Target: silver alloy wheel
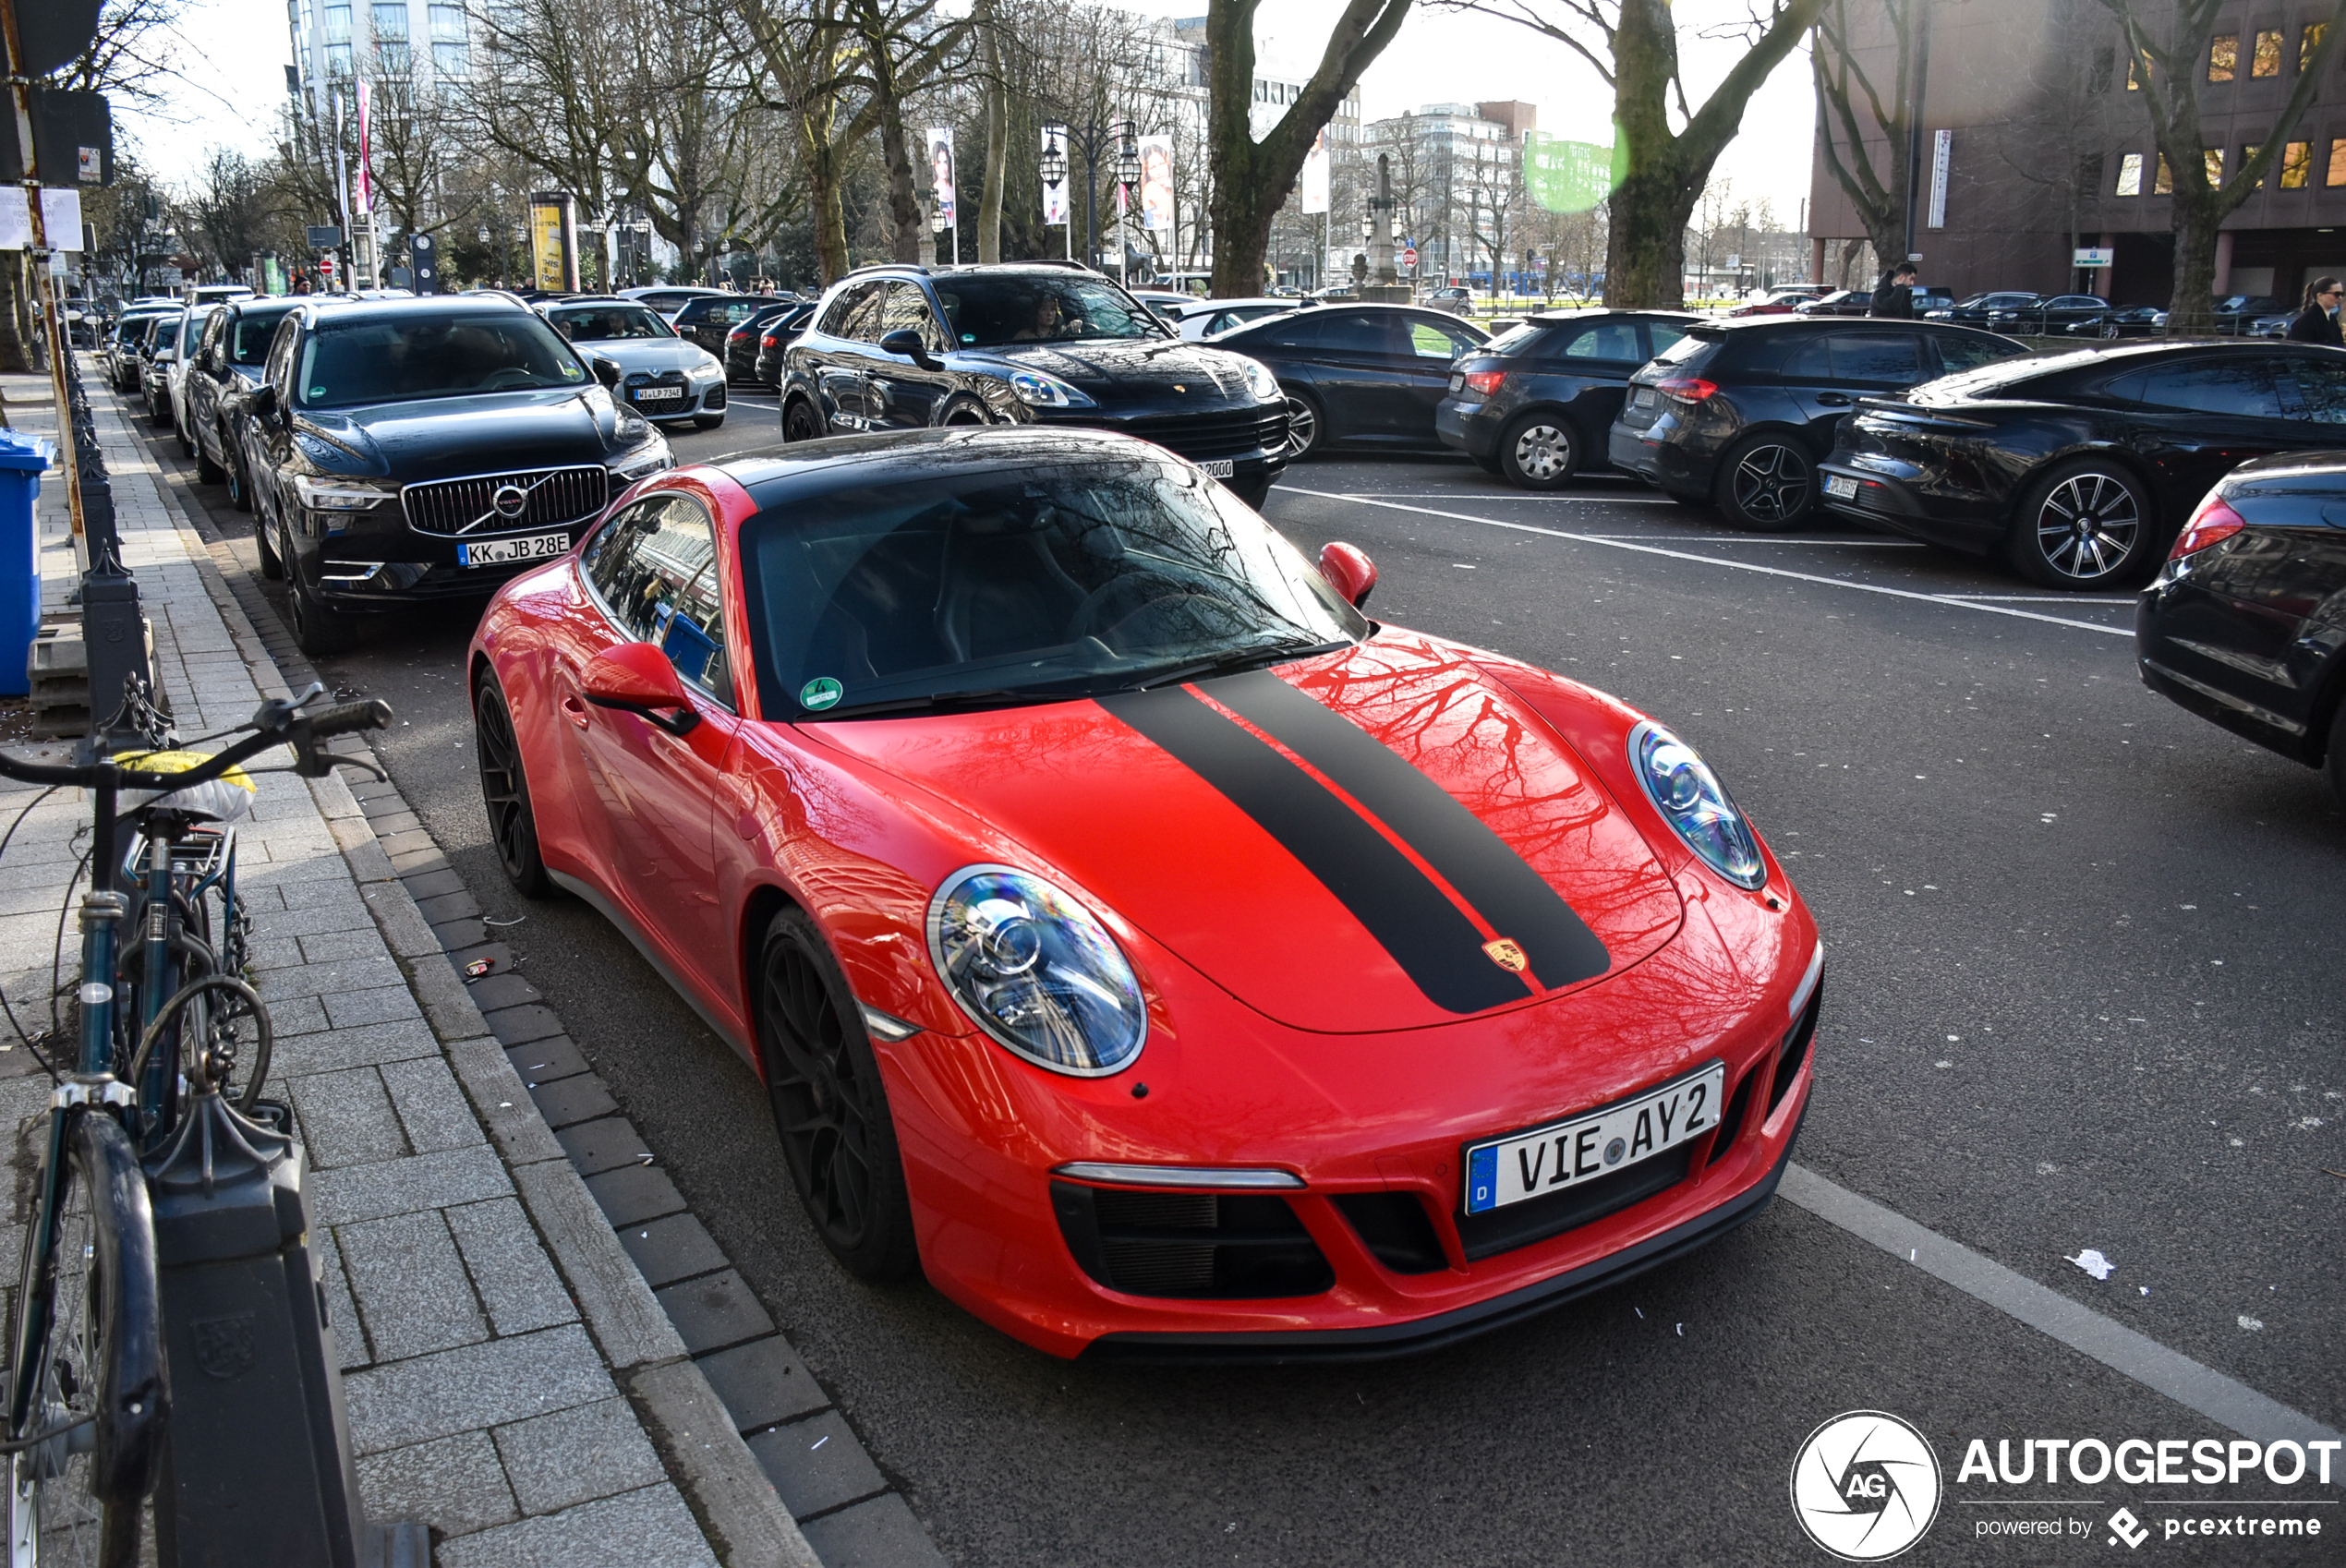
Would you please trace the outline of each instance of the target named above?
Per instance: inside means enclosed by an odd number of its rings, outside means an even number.
[[[2035,524],[2039,550],[2054,570],[2081,584],[2098,581],[2121,569],[2130,559],[2142,530],[2142,515],[2132,489],[2109,475],[2090,471],[2071,476],[2047,492]]]
[[[1288,452],[1290,456],[1300,456],[1311,448],[1317,437],[1317,418],[1311,405],[1300,398],[1291,396],[1287,399],[1288,420]]]
[[[1564,431],[1553,424],[1540,423],[1526,427],[1517,437],[1511,454],[1514,464],[1526,478],[1543,484],[1559,480],[1567,475],[1570,460],[1570,440]]]
[[[2107,320],[2102,323],[2099,335],[2106,340],[2115,340],[2121,337],[2122,330],[2118,323],[2113,320]]]
[[[1739,511],[1760,523],[1785,523],[1798,514],[1806,505],[1811,477],[1807,455],[1781,443],[1767,443],[1752,447],[1739,461],[1733,476],[1733,493]]]

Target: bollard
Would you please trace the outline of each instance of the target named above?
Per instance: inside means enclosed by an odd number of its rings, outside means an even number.
[[[312,1223],[304,1186],[305,1156],[296,1140],[242,1116],[208,1085],[192,1093],[173,1140],[145,1161],[152,1193],[165,1347],[174,1394],[161,1481],[153,1507],[162,1568],[422,1568],[429,1550],[418,1526],[369,1527],[362,1519],[338,1366],[309,1234]]]
[[[82,617],[92,735],[87,744],[91,753],[146,743],[132,726],[116,724],[123,718],[127,694],[135,676],[143,690],[152,690],[146,624],[135,579],[112,561],[102,560],[81,578]]]

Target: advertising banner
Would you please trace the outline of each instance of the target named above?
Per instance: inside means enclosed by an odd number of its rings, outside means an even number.
[[[536,193],[531,197],[529,227],[534,286],[544,289],[576,293],[580,286],[574,229],[575,199],[566,193]]]
[[[1316,137],[1304,163],[1301,174],[1301,212],[1307,215],[1323,214],[1331,211],[1331,175],[1327,128],[1324,126]]]
[[[949,127],[931,127],[926,132],[927,156],[931,171],[936,220],[939,227],[951,227],[957,223],[953,131]]]
[[[1070,220],[1070,162],[1063,126],[1045,126],[1041,131],[1041,165],[1045,172],[1042,188],[1043,221],[1046,225],[1067,223]],[[1060,176],[1055,181],[1048,176],[1054,169]]]
[[[1606,199],[1617,179],[1614,149],[1569,140],[1535,131],[1526,134],[1523,153],[1523,174],[1527,188],[1542,210],[1556,212],[1589,211]]]
[[[1167,135],[1143,136],[1137,139],[1142,175],[1138,197],[1141,227],[1151,232],[1170,233],[1176,228],[1174,176],[1171,137]]]
[[[362,79],[356,86],[357,141],[358,157],[355,178],[355,199],[357,211],[365,215],[373,211],[370,171],[370,86]]]

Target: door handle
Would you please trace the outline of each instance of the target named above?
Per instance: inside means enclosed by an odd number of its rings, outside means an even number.
[[[561,706],[573,724],[583,730],[588,723],[588,715],[586,704],[577,695],[569,695],[562,698]]]
[[[1832,392],[1819,393],[1818,401],[1820,404],[1827,406],[1849,406],[1853,400],[1846,394]]]

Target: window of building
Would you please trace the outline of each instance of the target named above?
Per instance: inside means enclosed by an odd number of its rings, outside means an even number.
[[[345,5],[330,5],[323,9],[323,37],[328,43],[347,43],[351,38],[352,14],[351,6]]]
[[[2243,150],[2243,168],[2254,162],[2260,150],[2262,144],[2244,144]],[[2256,183],[2256,188],[2261,189],[2265,187],[2265,181],[2261,176]]]
[[[2301,32],[2299,54],[2299,64],[2301,74],[2310,68],[2314,55],[2317,53],[2326,35],[2326,23],[2313,23],[2304,28]]]
[[[429,6],[429,25],[431,37],[437,42],[464,42],[467,37],[466,13],[464,6],[434,3]]]
[[[2325,184],[2329,187],[2346,187],[2346,139],[2337,139],[2330,142]]]
[[[2112,49],[2105,48],[2098,52],[2094,59],[2089,79],[2089,91],[2098,94],[2108,91],[2114,78],[2115,54]]]
[[[370,18],[373,36],[378,42],[405,42],[409,38],[408,9],[405,0],[373,0]]]
[[[2153,191],[2153,195],[2171,195],[2173,187],[2171,170],[2163,152],[2158,154]]]
[[[2257,31],[2255,36],[2251,72],[2253,78],[2271,78],[2279,76],[2282,54],[2283,33],[2277,30]]]
[[[2141,195],[2144,161],[2143,155],[2138,153],[2125,153],[2121,157],[2114,194],[2122,197],[2134,197]]]
[[[2098,191],[2100,187],[2105,168],[2104,153],[2094,151],[2080,155],[2077,164],[2075,188],[2087,192]]]
[[[2295,141],[2285,144],[2279,185],[2284,189],[2304,188],[2307,184],[2310,169],[2311,143],[2304,141]]]
[[[354,75],[352,45],[346,42],[328,44],[325,51],[327,75],[331,78],[348,79]]]
[[[379,72],[386,78],[404,78],[412,74],[413,65],[410,46],[405,42],[378,42],[375,54]]]
[[[2211,188],[2220,187],[2224,177],[2224,151],[2219,147],[2203,149],[2204,170],[2207,182]]]
[[[2140,78],[2142,64],[2140,57],[2129,52],[2126,90],[2135,91],[2140,90]]]
[[[431,47],[435,71],[444,78],[461,78],[469,75],[469,48],[465,42],[435,42]]]
[[[2210,82],[2230,82],[2235,79],[2239,42],[2238,34],[2219,34],[2211,38],[2207,78]]]

